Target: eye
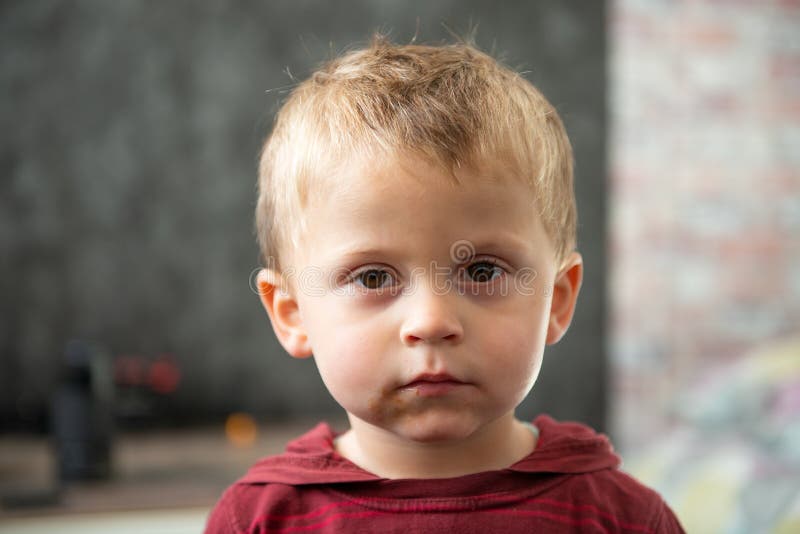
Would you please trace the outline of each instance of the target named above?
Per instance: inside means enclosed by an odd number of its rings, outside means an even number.
[[[477,283],[487,283],[503,275],[504,271],[502,267],[491,261],[485,260],[472,263],[463,270],[469,281]]]
[[[380,269],[370,268],[353,274],[351,280],[365,289],[374,290],[390,287],[393,283],[393,277],[388,271]]]

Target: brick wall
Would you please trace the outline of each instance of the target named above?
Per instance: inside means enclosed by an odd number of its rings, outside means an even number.
[[[800,331],[800,1],[699,0],[695,1],[615,0],[609,4],[611,101],[610,180],[610,348],[612,373],[611,420],[618,446],[627,450],[644,444],[669,425],[670,405],[678,392],[700,378],[742,358],[764,342]]]

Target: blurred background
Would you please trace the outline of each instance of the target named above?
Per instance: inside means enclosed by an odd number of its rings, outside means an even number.
[[[562,342],[548,349],[540,379],[518,414],[528,419],[541,412],[585,422],[610,435],[630,471],[663,494],[690,532],[800,532],[800,1],[640,0],[508,2],[294,1],[189,2],[33,0],[0,4],[0,140],[0,528],[0,532],[44,532],[56,525],[73,531],[198,532],[219,493],[261,455],[281,451],[285,442],[323,418],[344,430],[343,415],[324,389],[311,360],[291,360],[280,348],[250,282],[259,258],[252,227],[258,151],[287,92],[324,60],[367,41],[374,30],[387,31],[395,42],[448,43],[477,25],[476,43],[534,82],[559,110],[575,148],[580,250],[585,258],[585,279],[573,325]]]

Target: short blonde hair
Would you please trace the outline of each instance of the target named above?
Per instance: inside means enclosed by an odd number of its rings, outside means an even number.
[[[304,226],[303,209],[309,202],[315,185],[339,165],[355,158],[372,157],[408,151],[420,155],[453,174],[454,166],[476,166],[482,163],[503,165],[530,184],[535,194],[535,204],[545,229],[554,246],[558,263],[575,247],[576,211],[574,194],[572,148],[556,110],[532,84],[467,41],[442,46],[394,45],[384,36],[376,33],[369,45],[326,62],[306,80],[295,87],[277,115],[272,131],[265,143],[260,158],[256,229],[263,259],[271,268],[282,269],[280,253],[297,245],[298,236]]]

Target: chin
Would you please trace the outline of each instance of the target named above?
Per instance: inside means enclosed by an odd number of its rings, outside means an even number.
[[[412,441],[420,443],[444,443],[452,441],[456,441],[467,438],[477,429],[477,425],[468,423],[463,421],[459,422],[451,420],[443,420],[436,418],[425,418],[420,421],[407,421],[400,425],[396,433]]]

